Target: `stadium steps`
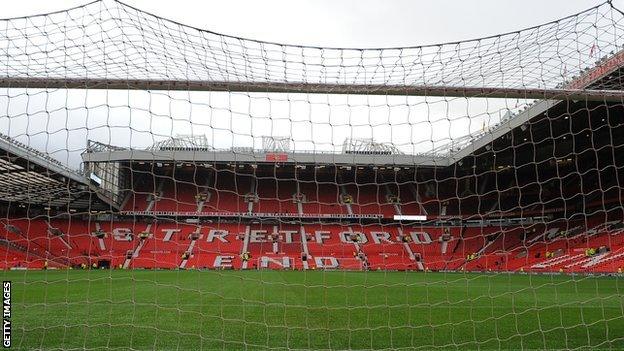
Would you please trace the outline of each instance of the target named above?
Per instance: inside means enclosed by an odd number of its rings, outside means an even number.
[[[186,266],[190,257],[193,253],[193,250],[195,246],[197,240],[191,240],[187,249],[185,252],[188,253],[188,257],[182,260],[179,266],[181,268],[186,268]]]
[[[585,256],[584,254],[578,254],[574,255],[564,254],[564,255],[549,259],[539,263],[533,264],[530,268],[537,269],[544,269],[553,267],[564,264],[566,262],[575,260],[581,258]]]
[[[404,241],[402,244],[403,248],[408,255],[409,259],[413,261],[415,260],[415,256],[409,244],[409,243]],[[400,227],[397,228],[398,233],[398,237],[401,238],[405,237],[405,235],[402,228]]]
[[[243,244],[240,251],[239,255],[242,256],[244,253],[249,252],[250,229],[250,226],[246,226],[243,238]],[[248,261],[243,261],[242,264],[242,269],[247,269],[248,267]]]
[[[130,256],[126,258],[123,264],[123,268],[126,269],[129,267],[133,259],[139,257],[141,250],[146,243],[149,239],[149,237],[144,239],[140,238],[139,237],[139,241],[137,244],[135,248]],[[145,230],[145,232],[150,232],[150,230],[152,225],[150,222]],[[136,235],[133,240],[137,240]]]
[[[301,240],[302,252],[307,256],[305,257],[310,257],[310,255],[308,247],[308,241],[309,239],[304,227],[305,226],[299,226],[299,231]],[[309,269],[309,264],[307,260],[306,258],[306,260],[302,262],[303,269]]]

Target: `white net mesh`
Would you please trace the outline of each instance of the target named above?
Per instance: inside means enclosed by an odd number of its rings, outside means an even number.
[[[98,1],[72,10],[51,14],[3,21],[2,51],[3,75],[12,78],[26,78],[112,80],[159,80],[184,83],[188,81],[241,83],[247,89],[253,89],[253,83],[321,84],[399,86],[418,86],[524,88],[555,88],[588,67],[592,67],[598,59],[620,50],[622,38],[621,13],[605,4],[551,23],[520,31],[469,41],[418,47],[377,49],[334,49],[283,45],[231,37],[185,26],[144,12],[115,1]],[[619,90],[619,82],[608,79],[594,88]]]
[[[624,263],[622,187],[624,93],[622,86],[624,14],[608,2],[554,22],[514,32],[468,41],[406,48],[350,49],[292,46],[231,37],[175,23],[119,2],[105,0],[50,14],[0,20],[0,195],[2,218],[0,265],[13,290],[12,346],[24,349],[545,349],[624,349],[621,269]]]

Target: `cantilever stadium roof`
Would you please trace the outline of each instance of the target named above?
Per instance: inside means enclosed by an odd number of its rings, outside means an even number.
[[[96,209],[103,208],[104,203],[91,198],[92,193],[87,179],[78,173],[65,166],[58,161],[7,136],[0,134],[0,201],[39,205],[50,207],[67,207],[75,209]]]
[[[130,161],[157,162],[177,161],[240,163],[276,163],[359,165],[390,166],[424,166],[441,167],[450,166],[538,116],[542,115],[562,101],[556,100],[539,100],[518,113],[508,115],[497,125],[478,135],[470,135],[457,139],[447,146],[439,147],[428,153],[412,155],[393,153],[370,153],[362,152],[347,153],[325,152],[297,152],[244,149],[217,150],[207,147],[196,147],[187,143],[185,147],[175,145],[175,140],[158,143],[145,150],[108,147],[87,150],[82,156],[85,162]],[[624,67],[624,49],[597,62],[595,66],[587,69],[580,75],[559,85],[564,88],[569,89],[600,88],[606,85],[612,87],[619,74],[615,74]]]

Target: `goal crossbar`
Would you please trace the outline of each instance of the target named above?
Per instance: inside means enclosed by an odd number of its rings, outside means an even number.
[[[53,78],[10,78],[0,78],[0,88],[65,89],[103,89],[136,90],[203,91],[266,93],[332,94],[375,95],[453,97],[488,98],[528,99],[567,100],[613,102],[624,102],[624,90],[563,89],[515,88],[493,87],[474,87],[389,85],[373,84],[322,84],[279,82],[238,82],[162,80],[93,79]]]

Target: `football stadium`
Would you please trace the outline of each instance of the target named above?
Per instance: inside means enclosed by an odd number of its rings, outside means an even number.
[[[624,74],[624,13],[610,1],[549,23],[489,37],[434,45],[372,49],[309,47],[259,41],[215,33],[169,20],[118,1],[103,0],[56,12],[0,20],[0,265],[3,277],[3,346],[18,349],[67,350],[258,350],[497,349],[624,350]]]

